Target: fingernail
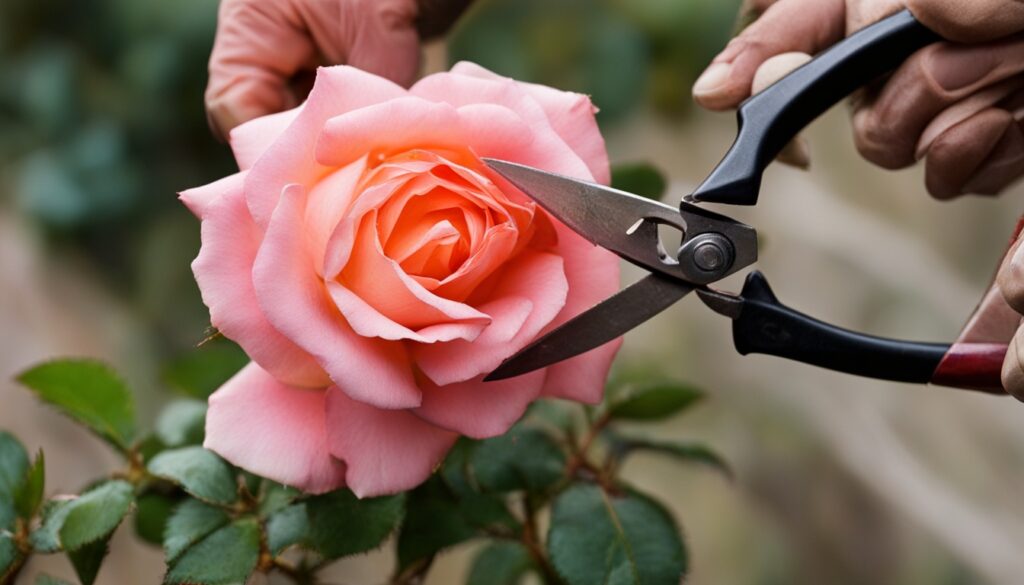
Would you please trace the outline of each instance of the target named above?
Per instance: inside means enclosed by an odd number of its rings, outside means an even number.
[[[732,68],[731,64],[723,63],[712,64],[698,79],[693,86],[693,93],[696,95],[704,95],[714,93],[725,85],[729,78]]]
[[[969,87],[986,77],[992,70],[994,64],[990,55],[983,51],[958,49],[954,50],[936,50],[930,53],[928,57],[927,69],[934,81],[947,91],[953,91]]]

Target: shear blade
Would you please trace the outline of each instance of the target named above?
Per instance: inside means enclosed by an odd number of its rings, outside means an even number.
[[[666,270],[658,258],[650,255],[656,244],[636,233],[641,219],[663,217],[682,222],[679,210],[667,205],[608,187],[567,177],[515,163],[491,159],[483,159],[487,165],[541,205],[547,211],[571,229],[593,243],[637,264],[654,271]]]
[[[689,282],[707,284],[752,263],[756,258],[756,234],[753,229],[724,216],[685,204],[679,209],[635,195],[608,187],[555,174],[519,164],[484,158],[487,165],[541,205],[544,209],[571,229],[594,244],[613,252],[625,259],[648,270]],[[729,239],[735,248],[735,259],[729,271],[707,280],[709,276],[675,261],[676,251],[663,249],[657,225],[667,225],[679,230],[687,241],[704,233],[716,233]]]
[[[581,354],[605,344],[619,337],[663,311],[694,290],[694,285],[655,273],[646,277],[558,327],[532,343],[504,362],[486,377],[484,381],[495,381],[522,375]]]

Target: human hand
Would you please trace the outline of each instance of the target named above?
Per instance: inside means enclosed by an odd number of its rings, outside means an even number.
[[[1014,324],[1015,331],[1009,346],[1002,370],[1002,380],[1004,388],[1018,399],[1024,401],[1024,322],[1020,319],[1024,311],[1024,234],[1020,234],[1000,268],[995,287],[1002,294],[995,298],[996,308],[988,308],[983,304],[978,314],[983,319],[987,312],[993,316],[988,319],[994,322],[999,315],[1004,315],[1003,320]],[[1004,306],[998,306],[1001,301]]]
[[[949,198],[964,193],[995,194],[1024,174],[1024,135],[1021,124],[1024,105],[1024,34],[1024,4],[1007,0],[906,0],[747,0],[744,10],[759,17],[716,58],[693,89],[696,102],[712,110],[732,109],[752,93],[762,89],[847,35],[906,6],[926,25],[953,42],[935,44],[913,56],[881,86],[867,89],[854,101],[853,126],[856,147],[866,159],[886,168],[902,168],[926,158],[926,187],[936,198]],[[981,342],[1011,339],[1001,377],[1006,391],[1024,401],[1024,327],[1020,327],[1024,304],[1024,238],[1019,238],[1004,260],[995,283],[959,340]]]
[[[311,85],[315,68],[320,65],[347,64],[385,77],[403,85],[410,85],[420,68],[420,41],[444,33],[473,0],[223,0],[220,6],[216,38],[209,64],[210,74],[205,96],[207,114],[214,133],[224,139],[235,126],[254,118],[292,108],[303,101]]]
[[[772,82],[802,60],[794,60],[792,53],[815,54],[831,46],[850,33],[908,6],[923,23],[950,39],[974,44],[938,43],[912,56],[884,85],[863,91],[856,101],[853,118],[855,144],[865,158],[885,168],[899,169],[926,158],[926,187],[936,197],[946,199],[963,193],[996,194],[1024,173],[1024,136],[1019,121],[1024,112],[1024,36],[1005,36],[1024,30],[1024,4],[1007,0],[907,0],[753,0],[746,3],[746,11],[763,14],[727,46],[693,87],[696,102],[712,110],[732,109],[750,94],[755,77],[765,77],[764,69],[769,69]]]

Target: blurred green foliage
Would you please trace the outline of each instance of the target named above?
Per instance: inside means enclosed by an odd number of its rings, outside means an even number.
[[[623,119],[636,108],[647,105],[666,115],[683,115],[690,107],[689,89],[698,74],[728,39],[732,31],[739,0],[480,0],[458,27],[450,43],[451,61],[472,60],[504,75],[589,94],[601,109],[599,119],[604,123]]]
[[[18,208],[42,228],[50,245],[88,259],[104,278],[153,325],[164,349],[181,350],[199,341],[207,319],[188,268],[198,248],[198,224],[177,201],[176,192],[228,174],[234,169],[228,150],[209,135],[201,98],[206,79],[206,61],[213,40],[217,3],[206,0],[4,0],[0,5],[0,195],[5,206]]]

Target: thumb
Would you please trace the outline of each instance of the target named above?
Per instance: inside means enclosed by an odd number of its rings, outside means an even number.
[[[907,0],[907,6],[921,22],[948,40],[965,43],[974,43],[998,39],[1024,30],[1024,3],[1014,0]]]
[[[815,54],[841,40],[845,35],[845,5],[843,0],[780,0],[768,8],[761,17],[730,42],[726,49],[716,57],[694,85],[693,94],[698,104],[711,110],[724,110],[734,108],[751,94],[754,77],[760,66],[771,57],[785,53],[796,52]]]

